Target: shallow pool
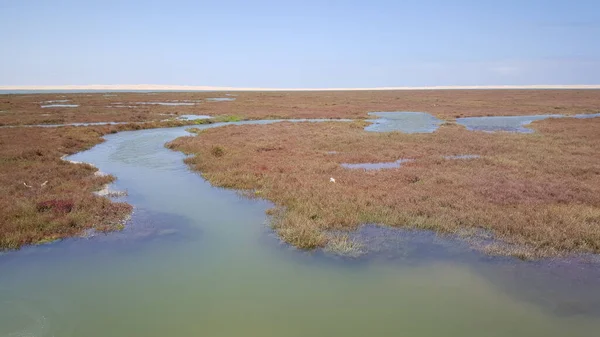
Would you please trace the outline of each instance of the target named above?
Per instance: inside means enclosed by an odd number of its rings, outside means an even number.
[[[561,118],[565,116],[561,115],[531,115],[529,116],[501,116],[479,117],[473,117],[457,118],[456,120],[458,124],[465,126],[468,130],[477,131],[486,131],[490,132],[499,131],[517,132],[524,133],[531,133],[535,131],[526,127],[524,127],[534,121],[552,118]]]
[[[206,101],[222,102],[231,101],[235,101],[236,99],[237,98],[228,97],[226,98],[206,98]]]
[[[369,114],[380,118],[373,120],[369,120],[373,123],[365,128],[366,131],[381,132],[399,131],[406,133],[430,133],[436,131],[443,121],[427,113],[419,112],[374,112]]]
[[[42,102],[45,103],[51,104],[54,103],[65,103],[71,101],[68,99],[63,99],[59,100],[52,100]]]
[[[134,104],[143,105],[151,105],[170,106],[192,106],[196,105],[196,103],[190,102],[137,102]]]
[[[177,117],[177,119],[186,120],[196,120],[209,119],[213,117],[206,115],[205,115],[181,115]]]
[[[80,106],[77,104],[45,104],[47,105],[42,105],[39,107],[44,108],[75,108]]]
[[[365,128],[366,131],[383,132],[397,131],[407,133],[428,133],[435,132],[444,121],[441,120],[427,113],[419,112],[375,112],[369,114],[380,118],[373,120],[368,120],[373,123]],[[456,122],[461,125],[465,126],[467,130],[474,131],[478,131],[495,132],[500,131],[526,133],[533,133],[534,131],[526,126],[534,121],[552,118],[569,118],[571,117],[581,119],[600,117],[600,113],[593,114],[580,114],[572,116],[567,116],[554,114],[544,115],[512,116],[494,116],[472,117],[457,118]]]
[[[412,159],[401,159],[391,162],[366,163],[342,163],[341,166],[345,168],[352,169],[375,170],[395,168],[401,167],[403,163],[415,161]]]

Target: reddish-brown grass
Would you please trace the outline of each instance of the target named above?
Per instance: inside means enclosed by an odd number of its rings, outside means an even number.
[[[14,249],[26,244],[38,243],[80,234],[87,229],[106,231],[121,228],[122,222],[131,211],[131,207],[124,203],[116,203],[90,193],[115,179],[110,176],[94,176],[95,168],[84,164],[74,164],[61,160],[61,156],[86,149],[102,141],[101,136],[109,130],[69,127],[67,128],[24,128],[4,129],[0,131],[0,249]]]
[[[121,131],[153,128],[182,126],[196,123],[192,121],[169,121],[165,122],[148,122],[141,124],[125,124],[105,126],[46,128],[32,127],[0,128],[0,250],[18,248],[24,245],[77,235],[88,229],[108,231],[122,228],[123,221],[131,211],[131,206],[124,203],[116,203],[92,193],[113,180],[113,176],[96,176],[94,167],[66,162],[60,157],[87,149],[101,142],[103,135]],[[198,123],[211,123],[201,119]]]
[[[312,248],[324,246],[328,239],[325,233],[331,230],[352,230],[364,222],[427,229],[450,233],[473,234],[482,230],[493,233],[496,239],[514,246],[488,246],[488,251],[526,256],[546,256],[574,252],[600,253],[600,119],[561,119],[536,122],[531,126],[538,131],[532,134],[470,132],[454,124],[446,124],[433,134],[371,133],[363,130],[364,122],[350,123],[285,123],[269,125],[230,126],[204,131],[199,136],[180,138],[168,145],[172,148],[196,155],[185,160],[214,185],[229,188],[253,190],[253,194],[270,200],[282,208],[273,213],[275,228],[285,241],[302,248]],[[340,163],[381,162],[394,161],[401,158],[415,158],[415,162],[405,163],[401,168],[376,171],[351,170],[340,167]],[[482,158],[466,160],[447,160],[443,156],[475,154]],[[330,177],[335,177],[336,183],[330,183]]]
[[[131,206],[124,203],[116,203],[91,193],[115,179],[111,176],[94,176],[96,169],[88,165],[77,165],[61,160],[62,156],[85,150],[102,141],[101,135],[122,131],[164,127],[171,127],[207,123],[212,121],[176,121],[136,123],[104,126],[44,128],[33,127],[0,128],[0,250],[18,248],[23,245],[52,240],[77,235],[88,229],[108,231],[122,228],[123,221],[131,211]]]
[[[343,91],[321,92],[240,92],[231,97],[224,93],[206,92],[117,93],[112,97],[100,93],[88,94],[44,94],[22,95],[0,95],[0,125],[33,124],[57,124],[79,122],[130,122],[157,121],[185,114],[206,114],[214,116],[234,115],[249,119],[284,118],[368,118],[367,113],[377,111],[416,111],[429,112],[443,119],[449,120],[463,116],[510,115],[524,115],[553,113],[568,114],[597,112],[600,105],[600,90],[416,90],[412,91]],[[136,102],[157,102],[191,100],[203,100],[210,97],[229,97],[237,100],[229,102],[218,102],[204,101],[192,106],[137,105]],[[70,99],[66,104],[80,104],[78,108],[40,108],[42,101]],[[115,103],[133,107],[111,107]]]
[[[595,236],[575,225],[562,244],[556,244],[561,237],[556,226],[541,230],[533,225],[517,230],[502,227],[508,216],[537,224],[546,217],[556,219],[562,215],[566,224],[594,221],[595,201],[595,162],[587,163],[582,158],[594,158],[593,145],[597,141],[590,129],[598,122],[564,120],[558,124],[551,120],[537,125],[542,133],[533,135],[492,135],[468,133],[455,127],[446,126],[433,135],[367,134],[356,124],[343,126],[335,124],[313,125],[292,130],[291,138],[284,141],[285,125],[226,129],[225,135],[234,131],[231,139],[214,138],[218,131],[208,131],[213,143],[202,147],[190,144],[189,151],[206,151],[214,161],[206,172],[213,182],[222,186],[260,189],[255,193],[287,206],[288,212],[278,213],[279,232],[290,242],[302,247],[320,246],[326,241],[322,230],[333,228],[353,228],[360,222],[378,222],[418,226],[452,231],[456,228],[490,228],[500,237],[516,243],[528,243],[539,249],[597,251]],[[159,122],[183,114],[208,114],[224,120],[275,118],[368,118],[369,111],[425,111],[449,121],[461,116],[506,115],[556,113],[569,114],[596,112],[600,103],[600,90],[435,90],[427,91],[288,92],[241,92],[231,96],[209,92],[160,93],[72,94],[0,95],[0,125],[51,124],[82,122],[146,122],[113,126],[48,129],[32,128],[0,128],[0,248],[15,248],[21,245],[79,234],[86,228],[105,230],[120,228],[119,222],[130,211],[128,205],[111,202],[90,193],[113,178],[93,176],[94,168],[66,163],[59,157],[88,148],[101,141],[101,135],[120,131],[194,124],[180,121]],[[339,169],[339,162],[394,160],[401,155],[421,159],[398,170],[375,172],[357,172]],[[203,102],[193,106],[138,105],[134,102],[158,102],[182,100],[202,100],[210,97],[236,97],[234,102]],[[485,157],[471,162],[433,160],[440,153],[464,151],[481,154]],[[81,107],[42,109],[39,102],[64,99]],[[249,161],[242,165],[229,167],[221,173],[210,171],[219,167],[216,162]],[[276,131],[271,138],[248,138],[259,130]],[[526,213],[525,207],[543,204],[535,213]],[[136,107],[126,108],[108,107],[117,102]],[[321,149],[340,151],[339,155],[324,154]],[[338,183],[330,185],[327,175],[335,175]],[[536,178],[538,170],[547,171],[554,169]],[[435,195],[439,187],[448,194]],[[291,142],[305,145],[294,149]],[[543,243],[550,236],[552,244]],[[570,188],[562,191],[561,183]],[[181,149],[186,144],[175,142]]]

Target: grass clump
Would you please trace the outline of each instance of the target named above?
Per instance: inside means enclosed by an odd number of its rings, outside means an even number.
[[[225,152],[224,148],[220,146],[216,145],[211,148],[211,155],[215,157],[220,157],[224,156]]]
[[[212,119],[196,119],[198,120],[193,120],[193,124],[198,125],[203,125],[215,123],[214,122]]]
[[[241,116],[235,115],[222,115],[214,118],[214,121],[217,122],[239,122],[244,120],[246,119]]]
[[[358,257],[364,254],[363,248],[361,244],[352,239],[346,234],[337,234],[330,236],[324,249],[331,253],[342,256],[349,257]]]

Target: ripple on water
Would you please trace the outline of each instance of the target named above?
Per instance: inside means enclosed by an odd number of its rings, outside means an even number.
[[[192,106],[196,105],[196,103],[190,102],[137,102],[134,104],[141,105],[151,105],[170,106]]]
[[[0,336],[13,337],[32,337],[55,336],[53,329],[58,329],[62,332],[67,332],[72,328],[72,324],[65,321],[64,316],[61,310],[64,310],[64,304],[60,298],[51,298],[37,299],[33,297],[20,297],[12,295],[9,289],[1,289],[0,296]]]
[[[5,315],[0,321],[4,321],[0,330],[0,334],[3,336],[14,337],[45,336],[47,331],[47,319],[33,308],[27,306],[23,303],[8,301],[4,301],[1,306],[8,306],[12,308],[11,312],[2,315]]]

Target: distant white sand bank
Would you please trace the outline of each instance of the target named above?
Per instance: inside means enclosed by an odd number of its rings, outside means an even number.
[[[37,85],[15,86],[0,86],[0,90],[9,91],[41,91],[45,90],[54,91],[64,90],[67,91],[76,90],[91,91],[95,90],[100,91],[354,91],[377,90],[454,90],[477,89],[600,89],[600,84],[596,85],[509,85],[487,86],[432,86],[410,87],[384,87],[362,88],[252,88],[230,87],[198,86],[174,85],[157,85],[141,84],[139,85],[57,85],[41,86]]]

